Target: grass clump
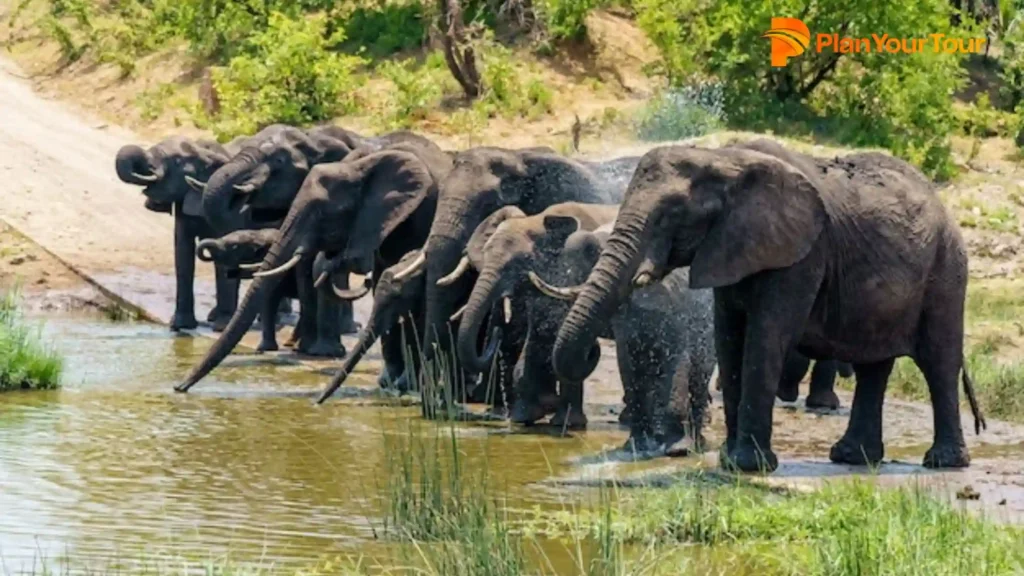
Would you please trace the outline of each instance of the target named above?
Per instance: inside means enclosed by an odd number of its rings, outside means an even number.
[[[47,347],[41,342],[38,332],[26,324],[19,307],[20,295],[17,290],[12,290],[0,296],[0,391],[23,389],[54,389],[60,386],[60,379],[63,369],[63,360],[57,352]]]
[[[1024,549],[1018,544],[1023,534],[1018,527],[1009,527],[969,515],[919,487],[881,489],[864,480],[829,483],[818,491],[798,493],[771,489],[747,483],[713,483],[697,475],[666,489],[643,488],[621,495],[609,521],[601,517],[609,511],[588,512],[562,522],[588,530],[594,537],[611,528],[611,538],[634,544],[658,543],[674,545],[683,542],[697,545],[690,568],[732,566],[756,564],[763,573],[850,575],[887,574],[979,575],[1014,574],[1024,569]]]

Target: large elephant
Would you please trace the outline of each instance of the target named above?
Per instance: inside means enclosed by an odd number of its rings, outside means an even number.
[[[543,308],[562,305],[538,295],[531,285],[528,275],[532,270],[549,277],[560,267],[560,256],[567,238],[577,230],[592,230],[613,221],[618,209],[617,205],[568,202],[553,205],[537,215],[527,216],[519,207],[507,206],[493,213],[482,222],[468,242],[463,266],[441,281],[443,285],[454,281],[458,273],[473,269],[478,274],[467,303],[460,316],[457,345],[458,356],[467,369],[473,372],[482,372],[490,366],[500,340],[502,356],[510,360],[511,372],[506,376],[512,383],[512,421],[527,424],[540,419],[553,409],[557,412],[551,423],[570,428],[586,427],[586,418],[579,404],[556,406],[536,391],[555,389],[554,375],[550,368],[550,344],[545,355],[530,353],[545,347],[537,339],[538,335],[551,333],[553,343],[554,330],[540,331],[530,328],[533,323],[548,321]],[[488,319],[498,315],[498,310],[508,310],[505,320],[510,324],[518,317],[518,325],[507,333],[482,331]]]
[[[116,155],[115,166],[118,177],[124,182],[143,187],[146,208],[151,211],[172,214],[174,218],[174,251],[176,286],[175,308],[169,327],[176,331],[198,328],[194,304],[195,248],[197,240],[213,237],[215,233],[204,218],[201,195],[188,185],[186,178],[206,179],[230,159],[232,150],[215,142],[171,136],[147,149],[134,145],[123,146]],[[236,308],[239,288],[238,281],[227,277],[225,267],[215,266],[216,290],[216,305],[206,317],[216,331],[223,330]]]
[[[203,240],[197,246],[197,256],[204,261],[217,262],[224,266],[238,271],[239,277],[251,276],[251,272],[246,273],[245,266],[261,263],[280,233],[276,228],[260,229],[236,231],[221,237]],[[302,308],[292,341],[303,351],[302,341],[318,342],[323,341],[338,345],[336,341],[340,340],[342,317],[337,307],[322,306],[318,300],[316,308]],[[262,336],[257,352],[274,351],[279,349],[276,337],[276,312],[285,298],[297,298],[300,281],[297,271],[292,271],[265,300],[261,309]],[[349,296],[361,293],[348,290],[349,278],[334,276],[329,286],[338,295]]]
[[[442,184],[437,213],[425,249],[425,258],[416,264],[427,266],[427,276],[425,352],[430,359],[439,351],[450,359],[454,358],[449,320],[455,311],[465,303],[475,280],[475,273],[466,273],[450,284],[438,287],[437,282],[457,269],[467,243],[478,225],[490,214],[505,206],[516,206],[526,214],[536,214],[555,204],[572,201],[599,204],[614,204],[620,202],[624,191],[612,181],[602,180],[589,167],[545,149],[514,150],[491,147],[480,147],[461,152],[456,156],[454,168]],[[448,376],[452,382],[467,376],[454,372]],[[447,362],[452,367],[459,366],[458,362]]]
[[[203,359],[175,390],[185,392],[222,361],[238,342],[255,318],[263,293],[272,291],[282,276],[306,260],[312,260],[319,250],[353,263],[373,262],[374,278],[410,251],[421,247],[425,241],[436,209],[438,184],[451,169],[452,158],[433,144],[401,145],[342,161],[313,166],[280,228],[280,235],[268,252],[245,297],[225,331]]]
[[[713,150],[700,147],[665,146],[647,152],[637,168],[608,242],[559,331],[552,358],[557,375],[575,378],[593,368],[593,326],[615,311],[634,287],[648,284],[676,268],[689,266],[691,288],[714,288],[716,348],[728,436],[722,451],[722,465],[748,471],[776,469],[778,460],[771,449],[772,409],[786,353],[792,347],[810,358],[832,358],[853,363],[857,385],[848,429],[829,454],[834,463],[878,463],[884,455],[881,415],[886,384],[896,358],[910,355],[926,377],[934,413],[934,442],[923,459],[927,467],[965,467],[970,460],[960,425],[958,375],[962,378],[978,431],[985,424],[963,361],[963,316],[968,261],[962,236],[929,181],[911,165],[881,153],[859,153],[826,161],[795,153],[768,139]]]
[[[390,385],[404,392],[416,387],[420,347],[418,343],[422,335],[426,273],[422,268],[409,276],[399,280],[395,278],[396,273],[405,269],[422,255],[422,249],[417,249],[408,253],[394,265],[384,270],[373,286],[373,308],[369,319],[358,335],[357,344],[347,355],[340,370],[318,398],[317,403],[323,403],[342,385],[379,337],[381,341],[381,351],[384,362],[384,369],[377,382],[382,386]],[[406,367],[406,359],[412,360],[411,370]]]

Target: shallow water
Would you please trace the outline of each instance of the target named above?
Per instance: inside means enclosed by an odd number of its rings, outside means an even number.
[[[418,418],[419,408],[357,406],[336,402],[316,408],[309,397],[327,378],[300,366],[274,364],[272,357],[237,357],[183,396],[171,390],[211,342],[203,338],[173,337],[161,326],[50,318],[45,335],[66,355],[65,389],[55,392],[6,394],[0,398],[0,555],[9,567],[41,556],[107,559],[172,554],[201,559],[229,552],[233,561],[306,565],[323,555],[363,551],[374,536],[373,525],[381,516],[380,490],[384,463],[384,431],[405,431],[404,422]],[[460,446],[477,467],[487,455],[501,458],[501,466],[491,466],[493,476],[507,486],[515,506],[563,500],[564,491],[529,484],[562,472],[571,456],[600,448],[602,442],[622,442],[624,432],[599,430],[566,439],[544,434],[512,434],[503,426],[466,425]]]
[[[328,378],[291,360],[275,355],[232,357],[184,396],[171,389],[213,342],[207,338],[175,337],[163,326],[61,317],[47,319],[44,336],[66,356],[65,387],[59,391],[0,395],[0,572],[14,572],[40,558],[70,557],[104,567],[111,561],[168,557],[204,560],[228,555],[234,562],[300,567],[341,554],[387,555],[390,551],[377,539],[384,511],[381,499],[386,461],[385,436],[407,432],[407,423],[419,421],[419,409],[333,401],[317,408],[311,399]],[[529,508],[587,501],[602,479],[715,464],[715,457],[608,462],[606,450],[621,445],[628,434],[599,411],[622,392],[604,373],[587,391],[591,429],[567,436],[541,427],[518,431],[501,424],[462,424],[458,429],[468,471],[486,467],[514,508]],[[966,435],[975,461],[969,470],[934,474],[918,465],[931,437],[930,407],[890,400],[886,405],[885,430],[889,462],[879,467],[881,481],[899,483],[922,480],[950,493],[970,483],[982,498],[969,504],[1014,522],[1024,517],[1024,435],[1019,427],[993,422],[983,436]],[[843,394],[843,410],[826,416],[788,407],[777,407],[773,443],[782,466],[768,481],[797,486],[869,472],[865,469],[827,463],[828,447],[843,434],[851,398]],[[720,397],[715,402],[708,437],[713,450],[721,440],[722,418]],[[372,390],[374,381],[363,374],[362,386]]]

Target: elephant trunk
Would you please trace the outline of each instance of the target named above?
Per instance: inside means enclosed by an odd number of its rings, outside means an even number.
[[[234,157],[215,172],[206,183],[203,195],[202,205],[205,216],[212,229],[218,234],[222,236],[233,231],[245,228],[245,219],[238,209],[233,209],[232,201],[237,191],[233,187],[265,160],[265,154],[255,149],[245,149]]]
[[[426,305],[426,318],[424,340],[424,349],[427,360],[435,357],[435,346],[443,351],[449,350],[448,325],[451,316],[461,304],[468,292],[469,286],[465,275],[448,286],[438,286],[437,281],[451,272],[459,260],[466,242],[460,239],[445,237],[436,237],[427,242],[430,248],[426,253],[427,272],[425,301]]]
[[[553,350],[553,366],[558,377],[568,381],[577,382],[584,380],[596,367],[599,357],[599,349],[596,345],[596,338],[601,328],[600,324],[613,316],[619,305],[628,293],[629,283],[640,263],[640,249],[645,233],[647,217],[636,213],[625,213],[620,215],[602,253],[559,330]]]
[[[126,183],[143,186],[149,186],[163,177],[163,167],[158,163],[154,162],[146,150],[136,145],[127,145],[120,148],[116,156],[115,164],[116,172],[120,180]]]
[[[214,254],[219,252],[218,240],[214,239],[206,239],[201,241],[197,244],[196,251],[197,257],[204,262],[214,262],[216,258],[215,258]]]
[[[462,365],[475,375],[488,369],[496,347],[498,338],[498,329],[486,340],[483,355],[478,354],[477,349],[480,330],[484,325],[488,315],[502,293],[502,284],[498,270],[492,266],[488,266],[478,279],[460,320],[457,344],[458,356]]]
[[[227,327],[199,364],[195,366],[185,380],[174,389],[179,392],[185,392],[220,364],[231,352],[251,326],[260,310],[265,297],[273,291],[281,280],[281,275],[269,275],[255,278],[241,303],[232,317]],[[293,211],[289,213],[280,235],[264,259],[260,268],[261,272],[277,269],[296,257],[306,257],[306,234],[300,231],[313,229],[312,217],[304,215],[309,212],[302,210],[300,206],[293,206]]]
[[[344,360],[343,365],[339,371],[334,377],[318,398],[315,404],[321,404],[329,398],[345,381],[365,355],[369,349],[377,341],[377,333],[374,326],[375,318],[371,318],[367,326],[362,329],[359,334],[357,344],[348,354]]]

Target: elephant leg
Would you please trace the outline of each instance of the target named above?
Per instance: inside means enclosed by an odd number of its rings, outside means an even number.
[[[314,356],[339,358],[345,356],[345,350],[341,343],[340,314],[340,300],[330,293],[330,286],[326,291],[322,289],[316,290],[315,297],[317,301],[316,316],[316,339],[313,345],[306,352]]]
[[[498,359],[496,367],[497,377],[493,391],[490,395],[492,409],[499,411],[511,409],[515,403],[515,389],[514,383],[516,365],[524,349],[527,335],[528,323],[514,317],[511,322],[503,327],[503,336],[498,349]]]
[[[884,446],[882,436],[882,420],[883,404],[887,381],[893,367],[895,359],[889,359],[869,364],[859,364],[854,366],[857,380],[851,413],[847,429],[842,438],[830,449],[830,458],[832,462],[859,465],[879,463],[884,456]]]
[[[176,291],[175,309],[170,324],[170,328],[175,331],[195,329],[199,326],[195,316],[193,288],[195,272],[195,256],[197,234],[187,217],[179,214],[175,216],[174,235],[174,248]]]
[[[406,372],[406,359],[407,355],[402,327],[397,327],[389,332],[381,336],[380,341],[382,355],[384,362],[384,369],[377,383],[383,388],[392,387]]]
[[[545,338],[530,332],[517,363],[514,375],[515,400],[512,407],[510,418],[513,423],[528,425],[542,419],[557,408],[558,400],[556,395],[557,379],[550,359],[551,350],[553,346],[553,339]]]
[[[962,370],[967,370],[963,363],[963,315],[961,298],[959,307],[938,305],[937,309],[928,310],[920,323],[923,327],[913,358],[923,374],[928,386],[933,412],[934,439],[924,458],[923,465],[930,468],[960,468],[970,466],[970,456],[965,442],[961,424],[958,381]]]
[[[588,421],[583,408],[584,396],[584,382],[571,382],[561,384],[560,389],[558,408],[549,423],[553,426],[566,430],[581,430],[586,428]]]
[[[300,305],[300,318],[296,328],[299,334],[298,342],[296,349],[299,353],[310,354],[317,340],[318,297],[317,290],[313,287],[312,270],[311,262],[301,261],[295,270],[298,298]]]
[[[716,296],[715,303],[715,346],[719,372],[718,380],[722,394],[726,428],[726,441],[722,449],[724,459],[736,446],[737,442],[742,370],[743,366],[745,319],[742,314],[727,309],[724,303]]]
[[[206,320],[212,323],[213,332],[223,332],[237,308],[240,280],[229,278],[225,269],[215,264],[216,299],[217,303]]]
[[[836,360],[829,359],[815,361],[810,384],[810,390],[805,402],[806,407],[831,410],[837,410],[840,406],[840,401],[834,390],[836,376],[838,369]]]
[[[706,440],[703,434],[703,426],[710,421],[710,413],[708,409],[711,403],[710,382],[714,369],[714,365],[697,361],[692,361],[688,364],[687,381],[689,400],[689,410],[687,426],[687,432],[694,450],[702,453],[706,448]]]
[[[782,375],[780,379],[777,396],[781,400],[787,402],[795,402],[799,396],[799,385],[806,374],[810,366],[810,359],[794,349],[787,354]]]
[[[282,292],[279,284],[272,293],[266,295],[261,307],[261,340],[257,348],[258,353],[279,350],[276,338],[276,311],[282,296]]]

